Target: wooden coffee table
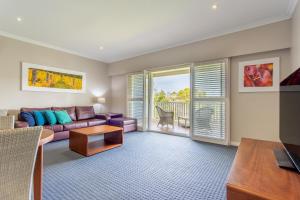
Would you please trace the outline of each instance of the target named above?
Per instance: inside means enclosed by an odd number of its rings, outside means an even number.
[[[69,146],[71,150],[76,152],[85,156],[89,156],[117,147],[121,146],[123,143],[123,128],[113,126],[105,125],[100,125],[102,126],[97,126],[84,128],[76,129],[70,131]],[[104,135],[104,140],[89,142],[89,136],[94,136],[96,135]]]

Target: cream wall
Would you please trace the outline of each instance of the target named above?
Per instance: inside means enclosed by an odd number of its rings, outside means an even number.
[[[248,60],[272,57],[281,57],[281,78],[285,77],[291,70],[290,56],[291,36],[291,20],[280,22],[253,29],[203,41],[188,45],[141,56],[115,63],[110,64],[109,73],[111,75],[112,93],[113,100],[111,109],[115,112],[126,112],[126,73],[143,70],[144,69],[174,65],[178,64],[202,61],[227,57],[231,58],[231,72],[230,76],[231,80],[231,141],[236,144],[240,141],[241,137],[246,137],[277,141],[279,138],[279,96],[278,92],[266,93],[239,93],[237,88],[238,72],[238,62]]]
[[[297,6],[294,13],[292,21],[292,42],[292,49],[291,53],[293,69],[296,69],[300,67],[300,3],[298,2]]]
[[[126,89],[127,81],[127,77],[124,75],[118,75],[116,76],[112,76],[111,79],[111,90],[112,94],[111,110],[112,112],[121,113],[126,113],[126,95],[127,87]]]
[[[88,105],[93,105],[92,99],[96,95],[106,97],[108,103],[104,106],[101,107],[102,111],[109,110],[110,106],[110,78],[108,75],[108,66],[104,63],[51,49],[34,45],[16,40],[0,36],[0,90],[1,94],[0,103],[0,108],[9,109],[17,109],[21,107],[32,107],[55,106]],[[83,94],[60,93],[40,92],[35,92],[21,91],[21,62],[27,62],[31,63],[57,67],[85,72],[87,75],[87,91]],[[99,110],[99,105],[94,107]]]
[[[280,50],[255,54],[240,56],[231,58],[231,71],[230,75],[231,83],[231,141],[235,142],[239,142],[242,137],[246,137],[260,139],[264,140],[279,141],[279,92],[268,92],[246,93],[238,93],[238,66],[239,62],[259,59],[276,57],[280,57],[280,79],[283,79],[291,72],[290,52],[289,48],[284,50]]]
[[[275,23],[264,26],[230,34],[194,43],[157,52],[109,64],[109,74],[113,76],[141,70],[151,67],[157,67],[174,65],[197,61],[209,60],[219,58],[236,56],[281,49],[288,48],[291,46],[291,20],[286,20],[284,21]]]

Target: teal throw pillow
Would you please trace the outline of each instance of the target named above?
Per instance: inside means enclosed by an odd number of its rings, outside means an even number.
[[[72,121],[68,113],[66,112],[68,111],[63,110],[61,111],[54,111],[56,118],[59,124],[67,124],[72,122]]]
[[[45,111],[34,111],[32,112],[37,126],[42,126],[46,124],[46,119],[44,117],[43,112]]]
[[[49,125],[54,125],[58,122],[57,121],[56,117],[53,111],[51,110],[46,110],[45,112],[44,110],[44,115]]]

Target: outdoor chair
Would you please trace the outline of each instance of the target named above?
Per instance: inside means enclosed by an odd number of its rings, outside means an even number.
[[[168,126],[169,124],[173,126],[174,128],[174,112],[171,111],[167,112],[169,111],[164,111],[163,109],[158,106],[156,106],[157,111],[159,116],[159,121],[157,125],[158,127],[160,123],[162,126],[166,125]]]
[[[41,127],[33,127],[29,128],[9,129],[4,130],[0,130],[0,163],[1,167],[0,174],[0,200],[27,200],[31,199],[31,191],[33,175],[35,161],[39,142],[41,133],[43,128]]]
[[[204,108],[200,108],[197,112],[196,110],[197,120],[197,126],[201,129],[205,129],[210,130],[211,128],[211,124],[212,116],[214,112],[214,110],[212,108],[208,107],[202,107]]]

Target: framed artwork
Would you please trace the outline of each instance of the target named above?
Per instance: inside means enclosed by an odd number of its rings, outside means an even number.
[[[242,62],[239,63],[239,92],[268,92],[279,91],[279,80],[280,60],[277,56],[276,58],[269,58],[265,59]]]
[[[78,93],[84,93],[86,88],[86,74],[82,72],[75,71],[62,69],[61,68],[51,67],[40,65],[28,63],[22,63],[22,91],[32,91],[55,92]]]

